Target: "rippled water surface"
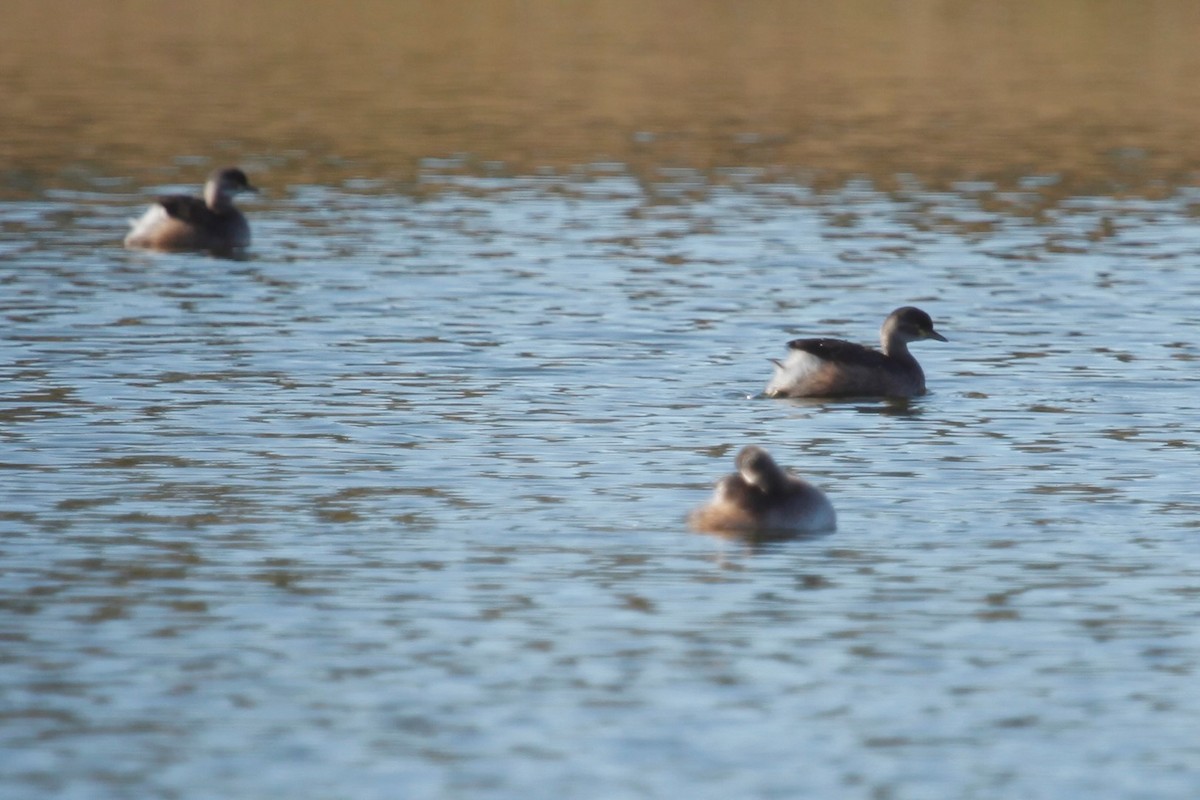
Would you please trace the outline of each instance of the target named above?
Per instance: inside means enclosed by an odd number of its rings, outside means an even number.
[[[13,0],[0,34],[0,600],[0,798],[557,798],[1190,799],[1200,796],[1200,492],[1196,491],[1200,424],[1200,163],[1195,4],[1181,2],[913,3],[634,2],[340,3],[297,14],[293,3],[204,0],[161,14],[162,4]],[[789,338],[827,335],[873,343],[884,315],[905,303],[924,307],[950,341],[915,344],[931,393],[910,401],[771,401],[759,395]],[[825,489],[839,513],[837,532],[761,545],[689,532],[683,521],[750,442]],[[243,260],[121,249],[126,223],[159,191],[194,190],[211,167],[242,164],[265,193],[245,203],[256,241]]]
[[[1023,796],[1183,797],[1196,785],[1200,584],[1195,481],[1200,280],[1193,269],[1200,242],[1187,202],[1074,202],[1041,224],[984,211],[971,195],[880,194],[863,185],[828,195],[731,174],[718,186],[680,174],[649,190],[608,164],[548,179],[455,179],[429,164],[429,179],[455,185],[424,201],[348,188],[283,187],[250,210],[259,241],[246,261],[125,252],[113,243],[138,197],[68,195],[4,206],[3,579],[5,772],[22,792],[60,796],[452,796]],[[788,337],[818,332],[871,341],[883,313],[902,302],[923,305],[952,341],[917,345],[932,393],[909,403],[774,401],[756,397]],[[760,548],[686,532],[682,519],[750,441],[825,487],[840,512],[838,532]]]

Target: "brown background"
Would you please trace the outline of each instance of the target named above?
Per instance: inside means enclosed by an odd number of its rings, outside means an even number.
[[[912,175],[932,187],[963,179],[991,179],[1005,187],[1028,175],[1057,175],[1056,194],[1135,192],[1152,196],[1194,183],[1200,160],[1200,5],[1190,2],[1067,0],[1048,2],[857,2],[580,0],[575,2],[522,2],[515,0],[314,3],[228,0],[80,3],[69,0],[7,1],[0,36],[2,188],[11,194],[117,176],[139,183],[179,168],[181,156],[213,163],[259,159],[295,181],[336,179],[351,174],[404,182],[412,179],[421,158],[466,153],[470,164],[495,160],[512,174],[611,159],[652,180],[662,166],[757,166],[774,175],[821,184],[864,174],[885,188],[898,175]],[[198,180],[195,167],[181,170],[180,180]]]

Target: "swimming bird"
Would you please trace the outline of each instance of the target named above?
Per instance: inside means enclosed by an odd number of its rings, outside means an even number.
[[[752,445],[743,448],[736,457],[737,472],[720,479],[709,502],[690,513],[687,522],[697,530],[720,533],[771,535],[791,535],[828,531],[836,528],[836,517],[833,507],[821,491],[809,483],[788,473],[779,466],[764,448]]]
[[[186,195],[162,195],[140,218],[131,222],[132,229],[124,240],[125,247],[161,250],[204,250],[227,252],[249,246],[251,238],[249,226],[244,216],[233,204],[233,196],[242,192],[257,192],[241,169],[232,167],[214,171],[205,185],[203,198]]]
[[[908,343],[926,339],[949,341],[936,331],[929,315],[918,308],[907,306],[894,310],[885,320],[880,331],[881,351],[857,344],[832,338],[799,339],[788,342],[789,356],[782,362],[772,359],[777,368],[764,393],[771,397],[879,396],[908,397],[924,394],[926,390],[923,370],[908,349]]]

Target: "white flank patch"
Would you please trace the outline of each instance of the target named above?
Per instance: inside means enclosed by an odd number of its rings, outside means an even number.
[[[151,235],[156,227],[165,222],[169,217],[164,207],[160,204],[155,203],[148,208],[140,218],[130,220],[131,230],[124,240],[127,244]]]
[[[768,395],[787,390],[798,383],[803,381],[819,369],[824,362],[818,357],[806,351],[800,350],[791,350],[788,356],[782,364],[777,364],[774,376],[768,384],[765,391]]]

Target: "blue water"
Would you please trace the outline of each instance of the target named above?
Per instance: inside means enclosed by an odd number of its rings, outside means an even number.
[[[1039,199],[979,185],[883,193],[863,182],[825,193],[740,170],[709,176],[673,170],[652,186],[610,163],[543,177],[463,177],[454,164],[428,163],[420,195],[403,195],[367,181],[290,186],[267,170],[251,176],[271,193],[246,207],[257,240],[246,260],[127,252],[118,244],[146,195],[60,192],[0,206],[0,475],[0,777],[7,797],[572,797],[1187,798],[1200,791],[1200,584],[1197,443],[1200,432],[1200,235],[1187,194],[1160,201],[1081,197],[1026,215]],[[871,344],[887,311],[908,303],[927,309],[950,342],[915,344],[931,393],[909,402],[768,401],[758,396],[788,338],[830,334]],[[838,511],[837,533],[762,546],[688,532],[683,520],[749,442],[825,489]]]

